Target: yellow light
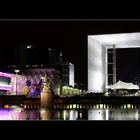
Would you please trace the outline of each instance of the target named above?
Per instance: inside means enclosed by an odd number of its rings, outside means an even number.
[[[72,108],[72,105],[70,105],[70,108]]]
[[[100,108],[103,108],[103,104],[100,104]]]
[[[126,109],[126,105],[124,105],[124,109]]]
[[[109,105],[106,105],[107,109],[109,108]]]
[[[67,104],[66,106],[67,110],[69,108],[69,104]]]
[[[46,111],[46,109],[42,108],[40,110],[41,113],[45,113]]]
[[[77,104],[77,108],[79,108],[79,104]]]
[[[127,108],[131,108],[131,104],[127,104]]]
[[[73,104],[73,108],[76,108],[76,104]]]

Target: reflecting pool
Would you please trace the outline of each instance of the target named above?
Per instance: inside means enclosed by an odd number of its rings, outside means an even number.
[[[28,110],[20,108],[16,108],[14,109],[0,109],[0,120],[107,120],[105,121],[112,120],[140,120],[140,109],[81,109],[83,110],[77,109],[56,109],[52,111],[44,109],[34,110]]]

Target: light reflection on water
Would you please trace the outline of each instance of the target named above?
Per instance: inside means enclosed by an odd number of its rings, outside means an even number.
[[[136,109],[99,109],[97,110],[89,110],[88,113],[88,120],[140,120],[140,116],[139,112],[140,110]]]
[[[44,109],[36,110],[11,109],[0,109],[0,120],[140,120],[140,109],[82,109],[84,110],[72,109],[54,110],[52,111]]]

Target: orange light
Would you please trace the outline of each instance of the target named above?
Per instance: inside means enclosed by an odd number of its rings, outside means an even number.
[[[8,103],[7,105],[4,105],[4,108],[9,108],[9,107]]]

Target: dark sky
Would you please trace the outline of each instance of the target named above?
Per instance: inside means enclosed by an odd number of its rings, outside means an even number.
[[[117,81],[120,80],[126,82],[133,82],[133,84],[140,73],[140,49],[138,48],[129,48],[125,49],[117,49],[116,54],[116,69],[117,77],[116,75]]]
[[[93,35],[102,34],[119,33],[136,32],[140,32],[140,21],[129,21],[111,20],[107,21],[103,20],[52,20],[34,20],[26,21],[21,20],[17,21],[0,21],[0,47],[2,52],[2,48],[13,48],[15,44],[22,43],[28,43],[36,47],[49,47],[57,51],[61,50],[62,48],[63,56],[66,58],[70,61],[75,65],[75,77],[76,82],[81,83],[87,84],[87,35],[91,34]],[[0,55],[4,55],[4,58],[10,56],[11,51],[6,53],[8,54],[2,54]],[[119,60],[120,62],[123,60]]]

